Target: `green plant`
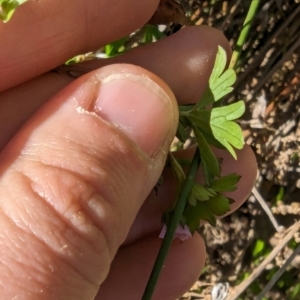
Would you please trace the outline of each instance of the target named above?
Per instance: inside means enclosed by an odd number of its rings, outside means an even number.
[[[187,226],[192,234],[199,226],[201,220],[208,221],[211,225],[215,225],[216,221],[216,216],[221,216],[228,212],[231,204],[233,200],[224,196],[223,193],[235,190],[240,177],[236,174],[221,176],[221,165],[218,159],[211,150],[210,145],[227,150],[236,158],[234,148],[241,149],[244,144],[241,128],[233,121],[242,115],[245,109],[243,100],[235,103],[220,107],[215,105],[221,98],[232,91],[232,85],[235,81],[236,77],[233,69],[229,69],[225,70],[227,58],[225,50],[219,47],[212,73],[209,80],[209,86],[202,99],[195,105],[180,106],[180,121],[178,126],[177,137],[180,141],[184,142],[188,136],[187,131],[193,128],[198,146],[191,164],[188,174],[186,175],[179,164],[171,154],[171,164],[178,181],[179,186],[181,187],[178,198],[173,209],[165,214],[164,218],[167,227],[167,231],[164,239],[149,281],[150,283],[147,287],[144,294],[143,300],[150,299],[152,294],[162,266],[174,236],[177,226]],[[204,174],[205,182],[203,185],[195,182],[195,176],[200,165]]]
[[[0,0],[0,21],[1,19],[4,23],[9,21],[11,18],[17,7],[24,3],[28,1],[29,0]]]
[[[236,79],[234,68],[238,65],[238,60],[242,50],[242,46],[246,41],[250,28],[251,23],[254,18],[260,2],[259,0],[252,0],[252,1],[230,63],[230,68],[225,71],[226,63],[227,60],[225,51],[219,47],[212,73],[209,80],[209,86],[199,104],[180,107],[180,120],[177,133],[179,140],[184,141],[187,137],[185,129],[189,126],[194,130],[198,146],[186,177],[183,171],[174,163],[175,170],[181,189],[176,204],[171,212],[167,212],[167,231],[155,263],[142,299],[143,300],[150,300],[154,291],[156,283],[158,279],[178,224],[182,226],[187,225],[192,233],[203,219],[215,225],[215,216],[220,216],[226,213],[229,209],[232,200],[223,196],[222,193],[226,191],[232,191],[239,179],[239,175],[233,174],[226,177],[228,178],[221,177],[221,166],[208,145],[212,145],[221,148],[225,148],[235,157],[233,146],[238,149],[242,148],[243,144],[242,132],[238,125],[233,121],[241,116],[244,111],[244,103],[241,101],[223,107],[216,105],[216,102],[232,91],[232,86]],[[200,186],[193,180],[201,163],[205,179],[205,184],[199,193]],[[226,187],[226,182],[230,183]]]
[[[209,80],[208,89],[198,103],[194,105],[187,105],[179,107],[180,119],[176,136],[183,144],[189,136],[189,131],[193,130],[196,139],[197,149],[186,176],[179,163],[170,152],[169,161],[177,178],[180,189],[176,202],[171,210],[165,213],[164,218],[167,229],[163,242],[143,297],[143,300],[151,299],[158,278],[178,225],[189,229],[190,233],[194,234],[202,219],[215,226],[217,216],[221,216],[228,212],[233,201],[222,194],[234,190],[240,178],[238,174],[231,174],[221,177],[221,163],[211,150],[211,146],[228,150],[235,159],[236,157],[234,148],[241,149],[244,143],[241,129],[235,121],[244,113],[245,107],[243,100],[225,106],[221,106],[221,99],[233,90],[232,86],[236,80],[236,74],[235,70],[238,65],[238,60],[260,1],[252,0],[250,8],[231,60],[230,67],[226,70],[227,59],[225,50],[219,46],[213,70]],[[6,22],[10,19],[16,8],[27,0],[0,0],[0,18]],[[117,41],[105,46],[104,50],[107,56],[113,56],[122,53],[126,50],[125,45],[129,38],[125,37]],[[144,44],[164,37],[154,26],[148,25],[141,30]],[[201,166],[205,181],[202,185],[195,182],[195,176]]]

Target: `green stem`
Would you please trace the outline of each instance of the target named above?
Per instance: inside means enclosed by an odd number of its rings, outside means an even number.
[[[201,162],[199,148],[197,148],[194,156],[187,176],[180,193],[173,212],[170,221],[167,225],[167,230],[161,246],[153,268],[145,290],[143,295],[142,300],[150,300],[152,296],[166,257],[170,248],[176,229],[182,216],[182,214],[193,185],[195,176],[197,172]]]
[[[194,179],[201,162],[200,151],[198,147],[192,161],[188,174],[181,190],[170,220],[167,225],[167,229],[166,234],[162,242],[159,252],[143,295],[142,300],[151,300],[154,291],[167,255],[171,245],[174,235],[174,234],[182,216],[186,203],[191,191],[194,181]],[[234,50],[230,64],[230,68],[236,69],[241,52],[249,33],[250,28],[261,0],[252,0],[240,34]],[[180,114],[183,118],[192,107],[182,107],[180,110]]]
[[[234,50],[232,56],[229,68],[236,69],[238,60],[240,56],[243,46],[248,36],[249,32],[252,22],[255,17],[258,8],[260,3],[260,0],[252,0],[251,4],[250,6],[241,31],[237,42]]]

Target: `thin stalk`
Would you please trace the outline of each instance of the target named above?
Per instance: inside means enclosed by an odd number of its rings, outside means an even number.
[[[169,251],[175,232],[183,213],[187,200],[192,188],[194,181],[195,176],[197,172],[201,162],[199,148],[197,148],[194,156],[188,173],[185,181],[182,188],[177,201],[170,221],[167,225],[167,230],[165,236],[163,240],[157,257],[145,290],[143,295],[142,300],[150,300],[152,296],[166,257]]]
[[[286,231],[286,235],[284,237],[271,252],[265,259],[250,275],[250,276],[234,288],[229,295],[228,299],[233,300],[240,299],[240,295],[247,289],[249,285],[253,283],[262,273],[266,268],[267,266],[277,255],[286,245],[294,236],[296,232],[300,231],[300,222],[294,224]]]
[[[276,272],[272,278],[264,288],[261,292],[256,298],[255,300],[262,300],[270,290],[283,274],[286,270],[287,268],[292,262],[299,253],[300,255],[300,244],[288,258],[278,271]]]
[[[179,223],[192,188],[194,182],[195,176],[197,172],[201,162],[200,151],[198,147],[192,161],[191,166],[180,193],[170,220],[167,225],[167,229],[166,234],[162,242],[160,249],[143,295],[142,300],[151,300],[153,294],[167,255],[171,246],[172,241],[177,227]],[[235,47],[230,64],[231,68],[235,69],[244,44],[246,40],[253,20],[256,14],[260,1],[261,0],[252,0],[251,4],[248,11],[243,27]],[[183,117],[185,113],[185,109],[180,111]]]
[[[243,24],[243,27],[241,31],[237,42],[234,49],[229,67],[233,69],[236,69],[239,58],[242,51],[243,46],[245,43],[248,36],[249,32],[252,22],[255,17],[258,8],[260,3],[260,0],[252,0],[247,15]]]

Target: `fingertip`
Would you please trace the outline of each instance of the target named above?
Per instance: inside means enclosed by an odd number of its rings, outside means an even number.
[[[184,293],[188,291],[191,287],[198,279],[201,274],[206,262],[206,249],[204,241],[196,231],[192,238],[182,242],[176,239],[173,243],[174,250],[170,252],[165,264],[157,290],[157,298],[153,299],[169,299],[171,300],[180,298]],[[173,295],[169,295],[170,291],[172,291]]]
[[[180,80],[184,82],[186,76],[189,76],[191,84],[190,89],[184,89],[184,96],[182,95],[182,91],[179,90],[180,86],[179,82],[173,89],[175,94],[180,96],[178,100],[180,104],[198,103],[208,86],[209,79],[213,68],[216,56],[218,50],[218,46],[222,47],[227,52],[227,63],[229,64],[231,53],[231,49],[228,41],[222,32],[212,27],[206,26],[190,26],[192,27],[187,27],[177,33],[177,35],[171,36],[169,43],[173,42],[173,46],[176,50],[176,55],[180,58],[182,66],[181,67],[182,72]],[[186,45],[190,45],[187,50]]]
[[[12,19],[6,24],[0,23],[1,41],[5,47],[0,47],[0,62],[1,66],[0,73],[0,90],[2,91],[24,82],[57,67],[75,55],[96,50],[113,41],[128,35],[145,24],[151,17],[158,5],[159,0],[144,1],[126,0],[121,1],[117,0],[87,1],[75,0],[71,6],[68,2],[53,0],[45,0],[43,1],[28,1],[18,8]],[[26,37],[26,43],[22,42],[22,37]],[[113,26],[109,25],[113,19]]]
[[[169,85],[176,96],[177,101],[181,104],[194,103],[198,102],[207,87],[208,81],[212,71],[217,51],[219,46],[225,49],[229,60],[231,54],[231,50],[228,41],[222,32],[214,28],[206,26],[189,26],[170,36],[154,43],[134,48],[122,55],[103,60],[93,61],[88,61],[77,65],[65,66],[62,70],[75,72],[82,74],[107,64],[124,63],[134,64],[142,67],[157,75],[161,78]]]
[[[28,233],[20,243],[15,243],[10,251],[15,251],[21,245],[23,255],[27,257],[26,262],[36,266],[43,272],[47,269],[50,259],[55,270],[64,269],[64,273],[45,272],[47,278],[41,283],[30,278],[39,277],[41,273],[25,269],[10,278],[12,287],[9,296],[13,293],[23,296],[27,292],[18,285],[19,279],[26,274],[23,284],[28,292],[35,290],[39,287],[45,290],[45,297],[50,294],[57,298],[63,291],[74,299],[74,295],[82,299],[92,299],[109,270],[111,260],[124,240],[140,207],[158,180],[164,166],[167,153],[166,148],[154,157],[150,153],[169,147],[174,135],[178,116],[177,105],[173,94],[163,82],[157,83],[149,77],[159,79],[139,67],[124,65],[115,65],[95,71],[74,81],[51,99],[29,120],[1,153],[1,159],[4,163],[1,168],[1,194],[6,201],[0,201],[0,209],[10,214],[6,226],[2,226],[10,235],[12,241],[19,240],[17,234],[8,229],[11,223],[16,224]],[[35,250],[39,250],[37,255],[32,255],[31,246],[36,240],[43,241]],[[9,255],[3,258],[8,264],[12,259]],[[166,136],[159,136],[162,131]],[[76,282],[76,289],[71,285]],[[159,107],[160,112],[155,111]]]
[[[140,300],[156,258],[161,242],[157,234],[142,239],[121,249],[115,258],[112,264],[110,273],[106,280],[101,287],[98,295],[96,299],[112,299],[110,300],[120,299],[119,290],[123,291],[122,299],[127,300]],[[166,260],[152,299],[156,299],[173,300],[178,298],[188,290],[195,282],[198,279],[205,264],[206,254],[204,242],[197,232],[193,237],[183,242],[174,239]],[[118,289],[113,288],[118,281]]]
[[[159,150],[163,149],[164,153],[168,150],[176,132],[178,120],[178,112],[177,103],[174,95],[168,86],[159,78],[155,75],[144,69],[133,65],[121,64],[107,66],[93,72],[89,76],[94,77],[101,82],[98,94],[95,101],[94,110],[100,117],[114,125],[122,131],[148,155],[152,157],[156,155]]]

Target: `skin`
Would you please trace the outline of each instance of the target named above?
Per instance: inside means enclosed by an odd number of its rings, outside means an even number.
[[[7,299],[100,299],[140,299],[161,242],[158,238],[162,213],[172,205],[176,191],[176,182],[170,170],[164,169],[164,182],[157,195],[152,190],[163,170],[166,154],[175,132],[178,117],[177,104],[197,102],[207,86],[218,44],[230,53],[227,41],[221,33],[209,27],[191,27],[157,43],[133,50],[119,57],[101,61],[84,63],[72,69],[62,68],[59,73],[49,72],[74,55],[96,49],[139,28],[151,18],[159,1],[107,0],[73,1],[72,5],[54,0],[28,1],[20,7],[9,23],[0,25],[1,44],[0,49],[0,125],[1,129],[0,146],[2,150],[0,157],[0,294]],[[184,293],[198,277],[205,262],[205,247],[201,237],[196,234],[184,243],[174,240],[153,299],[175,299]],[[237,189],[228,195],[236,201],[232,206],[232,212],[244,202],[251,191],[256,175],[256,162],[251,149],[246,147],[238,153],[237,162],[226,151],[216,150],[217,157],[223,157],[222,174],[235,172],[243,176]],[[104,111],[97,109],[96,97],[113,100],[104,102]],[[103,84],[113,74],[123,75],[121,81],[113,80]],[[182,157],[191,157],[193,149],[177,154]],[[112,96],[117,89],[122,90],[122,99]],[[156,102],[145,109],[145,101],[141,104],[139,99]],[[134,119],[128,109],[129,103],[137,113]],[[76,80],[68,75],[69,71],[81,77]],[[158,92],[164,96],[158,102],[156,98]],[[113,18],[115,26],[107,26]],[[116,128],[112,123],[123,125]]]

